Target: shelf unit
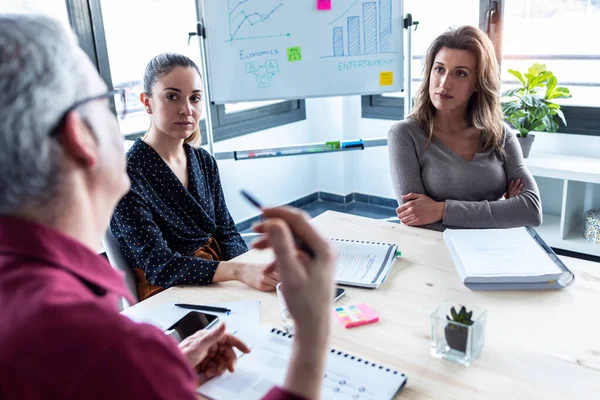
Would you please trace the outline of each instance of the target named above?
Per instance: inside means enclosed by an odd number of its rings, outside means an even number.
[[[557,201],[552,196],[561,193],[560,216],[545,212],[543,216],[543,224],[536,229],[544,239],[551,247],[600,257],[600,245],[587,240],[583,237],[584,223],[583,218],[586,210],[592,208],[600,208],[600,158],[587,157],[552,153],[532,152],[530,156],[525,160],[530,172],[537,178],[551,178],[551,185],[546,180],[544,186],[540,185],[543,210],[546,202]]]

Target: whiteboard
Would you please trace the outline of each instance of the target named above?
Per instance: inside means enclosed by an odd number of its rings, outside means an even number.
[[[401,91],[403,87],[403,16],[401,0],[330,0],[331,10],[317,10],[317,2],[330,3],[322,0],[198,0],[206,32],[206,48],[211,101],[218,104],[229,102],[285,99],[360,94],[376,94]]]

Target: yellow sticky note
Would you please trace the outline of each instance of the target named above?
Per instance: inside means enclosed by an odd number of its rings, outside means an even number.
[[[288,61],[290,62],[301,61],[302,59],[301,48],[300,46],[297,46],[293,47],[287,48],[287,53]]]
[[[389,71],[385,72],[380,72],[380,86],[389,86],[393,85],[393,72]]]

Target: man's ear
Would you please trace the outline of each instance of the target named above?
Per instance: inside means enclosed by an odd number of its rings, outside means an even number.
[[[62,132],[60,139],[67,154],[78,164],[85,168],[93,168],[98,162],[97,143],[88,125],[83,120],[77,111],[72,111],[67,114],[62,125]]]

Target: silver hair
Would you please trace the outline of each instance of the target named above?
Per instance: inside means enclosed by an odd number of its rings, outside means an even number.
[[[55,198],[60,179],[61,160],[63,152],[56,138],[52,138],[50,133],[59,124],[64,113],[72,104],[88,95],[89,90],[86,85],[86,66],[82,62],[81,52],[73,34],[60,22],[45,16],[20,14],[0,14],[0,215],[11,215],[18,214],[28,207],[46,204]]]

